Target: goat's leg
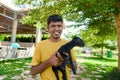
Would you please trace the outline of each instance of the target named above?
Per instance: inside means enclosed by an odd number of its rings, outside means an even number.
[[[58,69],[62,72],[62,78],[63,80],[67,80],[66,67],[66,58],[64,58],[64,62],[59,66],[58,65]]]
[[[61,68],[59,66],[59,70],[62,72],[62,78],[63,80],[67,80],[66,68],[65,67]],[[64,68],[64,69],[63,70],[63,68]]]
[[[59,80],[58,71],[57,67],[52,66],[52,69],[56,77],[56,80]]]
[[[63,80],[67,80],[67,77],[66,70],[62,72],[62,76]]]
[[[71,54],[69,54],[69,59],[72,70],[75,75],[76,73],[76,72],[72,59]]]

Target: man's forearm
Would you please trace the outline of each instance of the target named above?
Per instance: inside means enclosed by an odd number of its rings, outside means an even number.
[[[42,72],[51,65],[49,59],[40,64],[36,66],[32,66],[31,69],[31,75],[33,75],[33,76],[37,74]]]

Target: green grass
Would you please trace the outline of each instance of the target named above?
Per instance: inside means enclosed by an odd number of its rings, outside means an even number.
[[[80,64],[79,68],[81,69],[79,70],[83,70],[83,72],[78,74],[84,78],[91,78],[91,80],[106,80],[102,78],[111,71],[112,71],[113,68],[117,67],[118,61],[118,59],[116,58],[109,58],[105,57],[103,58],[99,58],[95,56],[90,56],[89,54],[89,56],[85,54],[76,54],[78,60],[82,62],[78,62],[78,64]],[[26,58],[28,59],[13,59],[0,61],[0,76],[6,75],[6,77],[2,80],[10,80],[10,78],[14,76],[19,75],[24,71],[22,70],[29,70],[29,67],[26,67],[30,64],[28,63],[31,63],[31,58]],[[95,76],[100,75],[103,77],[98,78]],[[75,78],[78,80],[81,80],[81,78],[79,77]]]
[[[87,70],[82,72],[84,73],[80,73],[80,77],[81,76],[85,78],[91,78],[91,80],[97,80],[95,79],[100,80],[105,80],[102,78],[105,76],[111,71],[112,71],[113,68],[117,67],[118,61],[118,59],[116,58],[110,58],[104,57],[106,58],[101,58],[94,56],[92,56],[84,54],[78,54],[76,55],[78,60],[82,62],[78,62],[78,64],[82,65],[79,67],[81,71],[83,67],[81,66],[86,66],[84,68]],[[99,76],[99,75],[103,77],[96,77],[98,76]]]
[[[10,78],[16,75],[20,75],[24,70],[29,70],[29,68],[25,66],[27,66],[29,65],[25,63],[30,63],[31,62],[31,58],[27,58],[25,59],[14,59],[4,60],[0,61],[0,76],[5,75],[7,76],[2,80],[10,80]]]
[[[117,67],[118,58],[106,58],[108,57],[101,58],[94,56],[83,54],[81,54],[77,55],[79,54],[76,55],[78,59],[80,58],[84,63],[87,62],[87,63],[96,64],[100,64],[105,65],[103,64],[107,65],[111,65],[115,67]]]

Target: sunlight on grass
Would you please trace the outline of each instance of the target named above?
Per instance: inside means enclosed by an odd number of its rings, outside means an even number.
[[[107,66],[111,65],[115,67],[117,67],[118,63],[117,65],[118,59],[119,58],[106,58],[108,57],[103,58],[99,58],[95,56],[88,55],[84,54],[79,54],[81,55],[76,55],[77,57],[77,59],[82,60],[83,63],[87,62],[88,63],[95,64],[99,64],[104,66],[105,65],[109,65]]]
[[[79,64],[81,65],[79,67],[82,72],[81,74],[80,72],[80,76],[82,76],[84,78],[90,78],[92,80],[97,80],[95,79],[100,80],[104,80],[103,77],[103,76],[107,76],[105,75],[110,72],[110,70],[111,72],[113,68],[117,67],[118,59],[116,58],[110,58],[104,57],[106,58],[101,58],[94,56],[83,54],[76,54],[77,58],[78,65]],[[78,77],[77,80],[80,80]]]
[[[6,60],[0,61],[0,76],[6,75],[6,77],[2,80],[10,80],[10,78],[14,76],[19,75],[25,70],[29,70],[29,67],[27,67],[30,62],[31,62],[31,58],[26,59],[28,58],[24,59],[15,59],[11,60],[13,59],[9,60]]]

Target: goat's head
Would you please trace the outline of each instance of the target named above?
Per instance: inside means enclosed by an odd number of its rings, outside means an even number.
[[[74,41],[74,42],[76,45],[77,46],[83,47],[85,44],[83,40],[81,38],[77,36],[75,36],[72,41]]]

